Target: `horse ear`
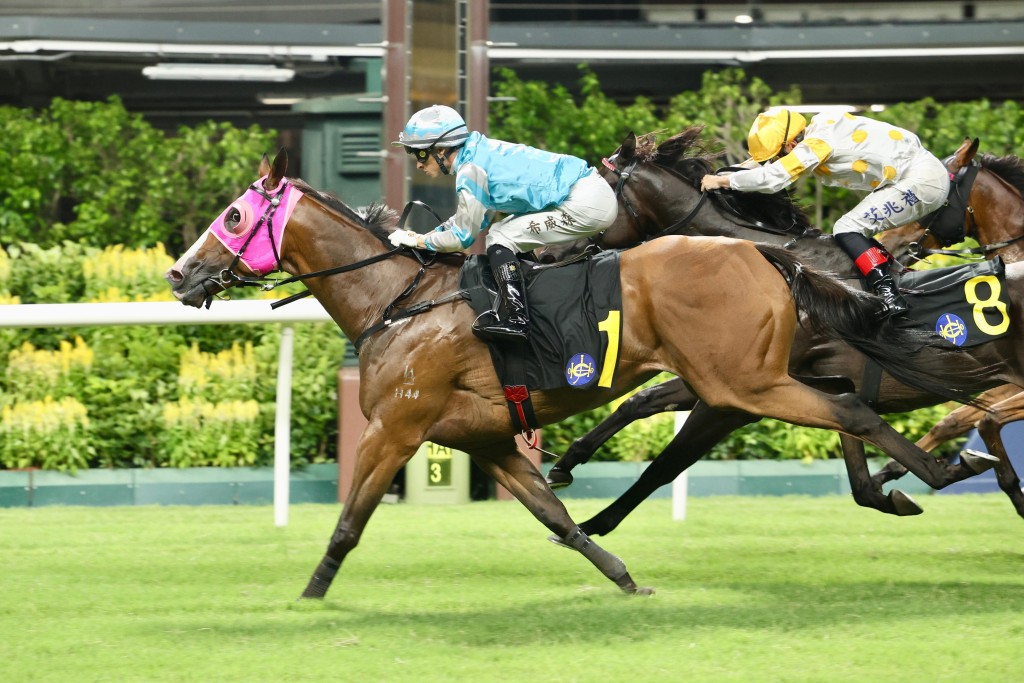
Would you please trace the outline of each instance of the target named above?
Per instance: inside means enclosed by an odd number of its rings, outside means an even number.
[[[967,155],[965,155],[965,162],[968,163],[973,159],[977,152],[979,148],[980,143],[980,139],[976,137],[971,144]]]
[[[634,132],[630,131],[622,143],[618,153],[620,158],[625,159],[629,159],[633,157],[636,151],[637,139]]]
[[[285,176],[288,162],[286,149],[282,148],[275,157],[272,166],[269,170],[266,180],[264,184],[265,188],[269,190],[277,187]]]
[[[263,177],[269,174],[271,169],[269,158],[266,153],[264,153],[258,166],[257,177]]]

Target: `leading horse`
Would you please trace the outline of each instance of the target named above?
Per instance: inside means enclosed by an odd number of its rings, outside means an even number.
[[[711,159],[698,144],[700,127],[692,127],[654,147],[651,135],[638,140],[631,133],[601,171],[620,196],[621,206],[619,220],[597,239],[599,245],[621,247],[668,233],[723,235],[786,245],[815,265],[840,272],[845,278],[856,279],[849,259],[836,248],[832,239],[809,229],[809,220],[783,195],[731,194],[736,205],[726,205],[699,190],[700,177],[712,170]],[[607,534],[644,499],[701,458],[730,431],[757,420],[751,416],[725,414],[699,402],[683,381],[676,379],[645,390],[630,398],[608,419],[577,440],[549,472],[548,481],[556,487],[570,484],[572,468],[588,460],[600,445],[631,421],[668,410],[694,410],[678,435],[621,497],[581,526],[588,533]],[[972,237],[993,247],[984,252],[1013,260],[1014,250],[1021,248],[1017,238],[1024,233],[1024,211],[1020,195],[1021,161],[1013,157],[984,157],[964,204],[964,220]],[[899,463],[891,463],[872,478],[868,470],[861,442],[841,435],[845,460],[856,503],[892,514],[920,514],[921,508],[898,489],[883,495],[882,484],[907,472]],[[800,328],[791,367],[800,376],[838,375],[851,378],[860,390],[864,373],[863,358],[844,345],[821,341]],[[1020,412],[1004,399],[1017,391],[1011,387],[989,397],[996,409],[982,418],[990,451],[999,456],[995,466],[1000,488],[1008,495],[1018,514],[1024,517],[1024,493],[997,433],[999,425]],[[877,409],[881,412],[903,411],[939,402],[883,377],[879,388]],[[935,246],[936,235],[917,223],[884,233],[896,254]],[[978,353],[991,359],[1004,358],[1020,368],[1020,340],[1024,333],[1018,327],[1013,344],[986,344]],[[979,145],[968,141],[946,162],[954,175],[971,160]],[[949,435],[978,417],[980,411],[965,408],[940,427]],[[1008,282],[1018,303],[1024,295],[1024,282]],[[961,241],[963,236],[946,235],[944,243]],[[578,246],[560,248],[559,258]],[[934,439],[918,444],[933,449]]]
[[[517,448],[500,383],[492,368],[488,348],[470,333],[474,314],[459,296],[461,257],[435,257],[403,248],[389,250],[384,220],[365,220],[342,203],[286,177],[287,159],[282,151],[271,164],[264,158],[259,167],[260,179],[224,211],[166,275],[174,294],[184,305],[201,306],[222,289],[252,281],[251,275],[277,270],[308,277],[307,286],[359,351],[360,406],[369,423],[358,441],[352,488],[324,554],[301,596],[322,599],[397,472],[426,440],[467,452],[476,464],[511,492],[562,543],[580,552],[625,592],[642,593],[621,560],[601,548],[578,527],[537,470]],[[727,239],[670,237],[621,254],[622,314],[617,357],[608,387],[584,391],[568,388],[533,392],[534,413],[542,425],[608,402],[663,370],[684,378],[709,405],[772,417],[805,426],[844,431],[870,442],[924,476],[953,479],[971,474],[965,466],[936,462],[895,432],[853,394],[830,395],[793,380],[786,371],[799,308],[807,324],[832,331],[914,386],[963,400],[966,391],[947,387],[948,367],[960,368],[959,380],[970,389],[997,381],[967,356],[928,336],[874,322],[881,303],[802,267],[783,250]],[[683,268],[693,273],[693,286],[667,289],[663,283]],[[395,304],[400,301],[420,313],[397,319]]]

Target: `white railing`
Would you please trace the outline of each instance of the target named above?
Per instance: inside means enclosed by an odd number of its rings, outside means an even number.
[[[316,299],[306,299],[294,302],[278,310],[271,310],[271,300],[215,301],[210,309],[195,309],[176,302],[41,304],[0,305],[0,327],[17,328],[133,325],[178,325],[250,323],[282,323],[276,393],[274,473],[274,517],[276,526],[286,526],[288,518],[290,461],[290,415],[293,344],[293,327],[288,323],[332,321],[330,317]]]

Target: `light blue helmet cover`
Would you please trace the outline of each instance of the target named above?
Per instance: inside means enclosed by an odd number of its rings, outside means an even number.
[[[443,105],[434,105],[417,112],[412,116],[393,145],[421,149],[427,149],[434,146],[443,147],[455,147],[463,144],[470,134],[463,117],[454,109]]]

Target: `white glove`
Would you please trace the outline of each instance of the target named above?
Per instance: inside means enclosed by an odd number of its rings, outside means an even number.
[[[395,247],[404,246],[417,248],[419,235],[415,232],[410,230],[396,230],[389,235],[389,240]]]

